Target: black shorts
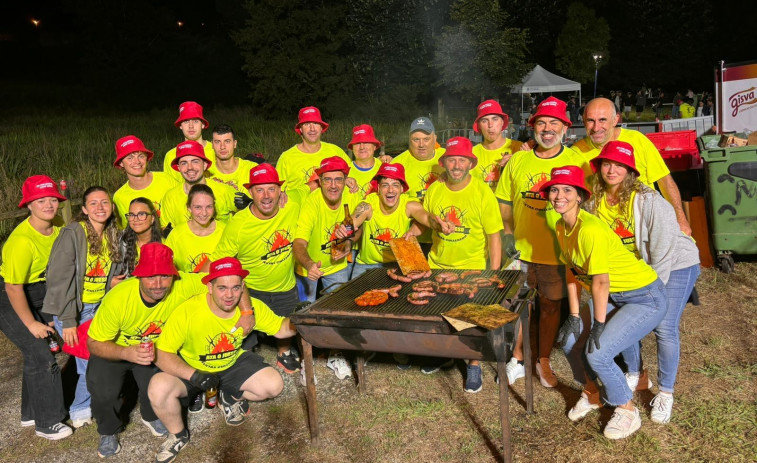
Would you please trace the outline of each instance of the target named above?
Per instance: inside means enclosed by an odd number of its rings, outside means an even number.
[[[292,314],[295,310],[300,301],[299,300],[296,286],[288,291],[282,292],[270,292],[260,291],[248,288],[249,295],[254,298],[258,299],[266,304],[278,316],[286,317]]]
[[[262,357],[256,354],[245,350],[232,366],[220,372],[215,373],[219,378],[219,388],[235,398],[241,398],[241,387],[249,378],[259,371],[270,366],[264,362]],[[182,406],[188,406],[191,399],[204,391],[192,385],[186,380],[180,378],[186,388],[188,393],[187,397],[181,399]]]

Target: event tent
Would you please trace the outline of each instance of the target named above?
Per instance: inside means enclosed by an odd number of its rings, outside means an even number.
[[[581,84],[563,77],[559,76],[548,71],[539,65],[536,65],[523,79],[521,84],[517,85],[512,88],[511,93],[520,93],[522,97],[521,113],[523,110],[523,94],[528,93],[544,93],[579,91],[579,103],[581,100]]]

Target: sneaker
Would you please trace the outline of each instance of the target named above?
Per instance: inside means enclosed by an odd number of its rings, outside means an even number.
[[[647,370],[645,369],[640,373],[625,373],[626,380],[629,388],[632,392],[650,389],[653,387],[653,383],[648,377]]]
[[[301,367],[300,374],[300,383],[303,387],[307,386],[305,375],[305,369]],[[314,372],[313,378],[314,380],[314,384],[317,385],[317,377]]]
[[[28,427],[35,426],[35,419],[25,420],[22,418],[21,423],[20,421],[21,427]]]
[[[100,440],[98,448],[98,455],[100,458],[104,458],[112,456],[120,452],[121,447],[118,441],[117,435],[100,435]]]
[[[341,352],[335,352],[329,355],[326,365],[329,369],[333,370],[337,378],[341,380],[345,379],[352,376],[352,370],[349,364],[346,360]]]
[[[672,414],[672,409],[674,401],[672,393],[670,394],[659,392],[653,399],[650,404],[652,408],[651,413],[651,420],[656,423],[661,424],[665,424],[669,422]]]
[[[236,426],[240,425],[246,421],[247,416],[250,412],[249,408],[249,404],[245,399],[237,400],[232,396],[220,389],[219,394],[219,403],[222,409],[226,423],[231,426]]]
[[[421,372],[428,375],[433,374],[437,372],[441,369],[451,368],[454,364],[454,359],[450,359],[434,358],[430,364],[421,367]]]
[[[397,368],[404,371],[411,368],[409,356],[407,354],[393,353],[393,358],[397,363]]]
[[[512,385],[517,379],[525,377],[525,369],[523,364],[518,361],[515,357],[512,357],[510,361],[506,364],[506,372],[509,384]]]
[[[189,435],[185,428],[182,438],[173,434],[169,434],[166,440],[161,445],[155,461],[158,463],[164,463],[173,461],[176,457],[181,449],[189,443]]]
[[[72,419],[72,426],[74,429],[78,429],[91,424],[93,423],[91,416],[87,418],[77,419]]]
[[[284,352],[277,355],[277,366],[282,369],[283,369],[285,373],[292,374],[300,369],[300,363],[298,359],[294,353],[290,350],[285,352]]]
[[[618,407],[617,406],[610,420],[603,431],[604,436],[609,439],[621,439],[629,436],[638,430],[641,426],[641,421],[638,409],[628,410]]]
[[[159,419],[147,422],[143,417],[141,420],[150,431],[155,437],[164,437],[168,435],[168,431],[163,424]]]
[[[47,427],[39,426],[35,426],[35,432],[37,436],[43,437],[50,440],[57,440],[62,439],[71,435],[73,431],[70,427],[62,423],[56,423],[51,426]]]
[[[482,371],[480,365],[467,365],[467,372],[464,390],[470,393],[476,393],[482,390],[483,383],[482,382]]]
[[[584,391],[577,402],[568,412],[568,418],[572,421],[576,422],[583,418],[587,415],[592,411],[600,408],[600,405],[591,403],[588,396]]]
[[[536,370],[542,385],[547,388],[553,388],[558,385],[558,381],[551,368],[550,363],[548,358],[540,358],[536,365]]]
[[[197,413],[201,412],[204,408],[204,393],[199,393],[194,397],[189,405],[188,410],[189,413]]]

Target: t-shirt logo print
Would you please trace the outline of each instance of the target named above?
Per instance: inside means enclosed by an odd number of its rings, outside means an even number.
[[[283,229],[277,230],[268,238],[264,238],[268,251],[260,259],[267,264],[274,264],[279,263],[287,259],[291,254],[293,244],[291,235],[288,229]]]
[[[141,342],[142,338],[147,337],[152,341],[154,341],[159,337],[162,332],[162,327],[166,322],[159,320],[157,321],[151,321],[145,329],[139,328],[136,330],[136,334],[132,335],[124,335],[126,342],[130,345],[137,344]]]
[[[324,229],[324,236],[322,241],[323,243],[320,248],[322,253],[330,257],[331,253],[330,249],[334,241],[339,240],[335,232],[340,223],[337,223],[331,227]]]
[[[614,224],[613,231],[620,237],[623,244],[626,245],[635,244],[635,236],[631,228],[632,226],[630,220],[617,217]]]
[[[198,360],[206,366],[216,368],[220,368],[230,364],[236,359],[236,352],[241,345],[241,341],[232,334],[223,332],[208,340],[207,354],[198,356]]]
[[[541,187],[550,180],[550,174],[543,172],[530,176],[528,180],[529,190],[521,192],[522,197],[524,200],[524,205],[530,209],[538,211],[544,211],[552,209],[551,203],[541,196],[540,191]]]
[[[307,183],[318,180],[318,176],[315,172],[316,168],[315,166],[307,169],[303,169],[302,171],[304,176],[304,183]]]
[[[470,234],[470,228],[464,226],[465,222],[465,216],[467,212],[462,210],[455,206],[450,206],[442,209],[438,216],[441,219],[450,222],[455,225],[455,229],[453,233],[448,236],[440,233],[436,233],[440,238],[446,241],[460,241]],[[462,234],[465,236],[452,238],[455,234]]]
[[[498,182],[500,175],[499,162],[495,162],[483,168],[484,182],[488,184],[491,187],[495,186]]]
[[[193,267],[192,273],[199,273],[204,264],[209,260],[209,254],[205,252],[201,252],[201,253],[195,256],[189,256],[187,257],[191,266]]]
[[[430,172],[424,175],[420,175],[417,177],[421,180],[422,186],[423,184],[422,190],[416,192],[416,197],[419,199],[424,199],[426,191],[432,183],[433,184],[438,179],[438,175],[434,172]]]
[[[383,247],[390,247],[390,240],[394,238],[398,238],[397,232],[389,228],[385,228],[383,229],[378,229],[371,232],[369,236],[369,241],[378,246]]]

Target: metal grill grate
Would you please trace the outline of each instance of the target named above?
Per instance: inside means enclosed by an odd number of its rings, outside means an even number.
[[[475,276],[488,277],[496,274],[505,284],[505,288],[481,288],[471,300],[465,295],[458,296],[446,294],[438,294],[425,305],[414,305],[408,302],[406,298],[412,291],[412,285],[421,280],[417,280],[410,283],[402,283],[402,287],[397,298],[391,298],[385,303],[379,306],[367,307],[358,306],[353,300],[369,289],[386,288],[400,283],[387,276],[386,269],[374,269],[347,283],[337,290],[323,297],[308,307],[309,314],[350,311],[356,314],[394,314],[417,315],[439,315],[459,305],[470,302],[483,305],[500,304],[506,298],[512,297],[517,293],[520,280],[521,272],[513,270],[503,271],[486,270]],[[451,272],[459,274],[467,270],[433,270],[431,279],[443,272]]]

